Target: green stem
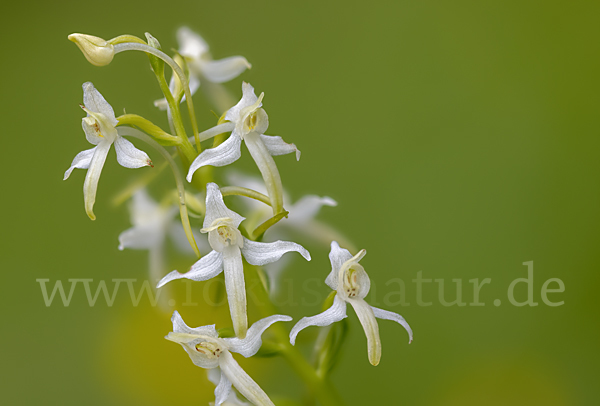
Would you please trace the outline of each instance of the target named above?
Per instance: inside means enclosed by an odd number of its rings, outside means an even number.
[[[178,75],[186,96],[186,100],[189,112],[192,129],[195,137],[198,137],[199,132],[192,99],[192,95],[189,86],[188,80],[181,68],[175,61],[163,52],[145,44],[130,42],[132,43],[119,43],[114,46],[115,54],[125,51],[131,50],[135,50],[151,54],[161,59],[173,69],[174,73]],[[196,143],[199,149],[200,143],[198,138]]]
[[[257,200],[262,202],[271,207],[271,203],[269,197],[263,194],[251,189],[243,187],[233,186],[226,186],[220,188],[222,196],[226,196],[235,195],[243,196]]]
[[[302,355],[298,349],[290,344],[289,339],[289,334],[282,323],[274,323],[270,328],[279,344],[280,353],[306,385],[314,394],[319,401],[324,406],[338,406],[343,405],[343,400],[331,382],[325,377],[319,376],[312,366]],[[279,313],[270,299],[264,283],[258,283],[257,294],[260,303],[264,303],[264,306],[258,306],[264,317]],[[256,272],[256,276],[260,281],[260,268],[252,266]]]
[[[119,127],[118,130],[119,135],[124,136],[129,136],[140,139],[155,148],[164,158],[169,164],[173,172],[176,183],[179,196],[179,206],[182,225],[188,240],[192,248],[198,257],[198,258],[202,257],[200,253],[194,238],[190,223],[185,200],[185,192],[183,178],[177,165],[169,153],[157,142],[152,138],[139,130],[131,127]]]

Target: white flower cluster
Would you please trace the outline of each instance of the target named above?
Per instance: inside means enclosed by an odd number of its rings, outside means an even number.
[[[372,365],[378,365],[381,355],[381,344],[376,318],[396,321],[406,329],[412,342],[412,330],[401,315],[370,306],[364,300],[370,289],[370,279],[359,261],[367,254],[364,249],[353,256],[348,250],[340,247],[337,241],[350,246],[339,233],[315,219],[321,207],[338,205],[332,198],[309,195],[292,204],[283,189],[281,178],[273,157],[292,153],[300,160],[300,152],[295,144],[287,143],[280,137],[265,135],[269,122],[263,103],[264,92],[257,96],[252,85],[243,82],[241,101],[225,110],[217,125],[201,132],[196,131],[191,96],[205,82],[215,86],[234,78],[251,66],[244,57],[238,56],[217,60],[211,58],[205,40],[184,26],[178,31],[179,53],[173,60],[163,53],[157,40],[147,34],[148,42],[127,34],[108,41],[84,34],[72,34],[68,38],[76,43],[90,62],[99,66],[108,65],[117,53],[129,50],[146,51],[165,97],[155,102],[156,107],[167,111],[172,135],[139,116],[127,114],[116,118],[111,106],[89,81],[84,84],[83,110],[88,114],[81,122],[87,139],[95,148],[78,153],[63,178],[68,179],[74,168],[88,169],[84,184],[85,211],[91,219],[96,219],[93,210],[99,178],[110,147],[114,143],[119,164],[128,168],[152,166],[151,159],[123,136],[130,136],[143,140],[158,151],[171,166],[177,185],[177,193],[167,194],[160,204],[154,201],[143,187],[136,187],[130,207],[133,227],[121,233],[118,248],[149,250],[151,278],[163,276],[166,261],[164,255],[167,236],[188,253],[204,253],[184,274],[173,270],[158,282],[157,289],[178,278],[204,282],[223,273],[233,328],[235,337],[220,337],[214,325],[190,328],[176,310],[172,315],[173,330],[165,338],[182,345],[195,365],[211,370],[209,378],[215,385],[215,404],[245,404],[231,391],[232,385],[249,401],[256,405],[274,405],[266,393],[243,371],[230,353],[235,352],[245,357],[252,357],[261,349],[263,332],[275,322],[293,320],[287,315],[271,315],[248,325],[244,261],[254,267],[265,267],[272,293],[276,290],[278,276],[287,261],[283,254],[294,251],[310,262],[311,256],[303,246],[287,240],[291,235],[304,236],[308,239],[330,245],[331,271],[324,282],[332,289],[333,305],[321,314],[302,318],[278,347],[293,350],[298,332],[309,326],[328,326],[345,318],[347,303],[353,307],[364,330],[368,344],[368,359]],[[262,174],[262,181],[237,172],[227,172],[225,179],[238,186],[220,187],[199,169],[205,166],[221,167],[230,165],[240,158],[242,141]],[[239,195],[247,198],[248,219],[227,207],[223,195]],[[181,120],[180,105],[185,102],[189,105],[194,135],[188,138]],[[181,164],[187,172],[187,187],[169,150],[173,146],[182,158]],[[199,234],[191,229],[188,209],[204,220]],[[164,63],[174,70],[169,86],[164,79]],[[202,150],[200,143],[215,137],[212,148]],[[278,235],[282,240],[262,242],[266,230],[270,236]],[[196,194],[187,192],[186,188],[196,188]],[[181,223],[175,220],[179,210]]]

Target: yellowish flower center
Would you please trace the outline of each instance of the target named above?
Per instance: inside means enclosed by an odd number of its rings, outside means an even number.
[[[195,349],[200,353],[211,359],[219,358],[223,351],[223,350],[218,344],[211,342],[203,342],[195,345]]]
[[[344,272],[343,283],[343,288],[348,297],[356,297],[360,288],[358,281],[358,276],[357,271],[351,268]]]

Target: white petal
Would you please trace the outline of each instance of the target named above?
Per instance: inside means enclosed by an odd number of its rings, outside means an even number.
[[[220,274],[223,270],[223,258],[222,254],[216,251],[212,251],[198,260],[187,273],[182,274],[175,270],[166,275],[157,285],[157,289],[163,286],[167,283],[174,280],[183,278],[195,281],[204,281],[212,278]]]
[[[235,360],[229,351],[224,351],[219,358],[219,365],[222,371],[240,393],[256,406],[274,406],[273,403],[266,394],[248,375],[239,365]]]
[[[290,333],[290,343],[295,346],[296,337],[299,332],[305,328],[311,326],[327,326],[333,323],[341,320],[347,317],[346,312],[346,302],[336,295],[332,306],[324,312],[314,316],[302,318],[292,329]]]
[[[405,328],[409,335],[409,345],[413,339],[413,334],[412,330],[409,325],[404,318],[400,315],[396,313],[371,306],[373,311],[376,318],[395,321],[401,325]]]
[[[189,327],[183,320],[181,316],[178,311],[174,311],[171,320],[173,324],[173,332],[178,333],[183,333],[187,334],[209,336],[209,337],[218,338],[218,334],[215,328],[215,325],[210,325],[193,328]]]
[[[368,352],[368,357],[371,364],[375,366],[378,365],[381,357],[381,344],[377,322],[372,307],[363,300],[361,299],[348,299],[348,301],[353,307],[365,332],[367,338]]]
[[[119,250],[127,249],[146,250],[161,245],[164,240],[164,235],[157,233],[155,229],[150,227],[135,226],[124,231],[118,236],[119,244]]]
[[[230,132],[234,129],[234,123],[227,122],[218,125],[199,133],[199,138],[201,142],[215,136],[223,133]],[[190,142],[195,141],[194,137],[190,137]]]
[[[247,327],[246,294],[242,258],[238,245],[229,245],[223,251],[223,263],[226,289],[234,331],[237,337],[242,338],[246,337]]]
[[[274,156],[284,155],[290,153],[295,152],[297,161],[300,159],[301,151],[297,149],[296,145],[292,143],[290,144],[286,143],[280,136],[268,136],[261,133],[261,137],[270,154]]]
[[[109,120],[113,127],[117,125],[118,121],[116,120],[114,112],[111,106],[99,92],[95,88],[91,82],[87,82],[83,84],[84,97],[83,98],[84,102],[84,106],[89,110],[93,112],[97,112],[103,114]]]
[[[242,339],[236,337],[232,338],[224,338],[223,340],[227,342],[230,351],[236,352],[247,358],[255,355],[262,345],[262,341],[261,337],[264,331],[275,322],[282,321],[292,321],[291,317],[284,315],[273,315],[259,320],[252,325],[248,330],[246,338]]]
[[[74,168],[84,169],[88,169],[93,157],[97,147],[87,150],[85,150],[77,154],[73,160],[71,165],[67,171],[65,172],[63,180],[68,179]]]
[[[221,373],[220,368],[216,368],[212,369],[208,369],[207,372],[207,376],[208,380],[216,386],[219,384],[221,377]]]
[[[193,162],[190,167],[188,174],[186,178],[188,182],[191,182],[194,172],[202,166],[210,165],[219,167],[228,165],[234,162],[240,158],[241,154],[240,146],[242,141],[240,137],[232,133],[228,139],[217,147],[202,151],[198,157]]]
[[[116,151],[117,159],[120,165],[127,168],[138,168],[146,166],[152,166],[152,162],[146,153],[136,148],[131,142],[120,136],[118,136],[114,143]]]
[[[247,69],[251,68],[251,66],[245,58],[241,56],[232,56],[220,60],[202,61],[200,66],[203,76],[209,81],[215,83],[223,83],[235,78]]]
[[[283,189],[279,172],[275,162],[263,142],[258,133],[254,132],[250,132],[244,137],[244,141],[247,148],[261,173],[271,201],[274,213],[278,213],[282,211],[283,207]]]
[[[196,59],[200,58],[204,53],[208,52],[209,46],[202,37],[187,27],[180,27],[177,32],[177,38],[179,45],[179,52],[181,55]]]
[[[220,371],[220,378],[214,392],[215,396],[215,406],[218,406],[225,402],[231,393],[231,389],[232,385],[227,377],[220,369],[211,369],[210,371],[216,370]]]
[[[347,250],[340,247],[336,241],[331,241],[331,250],[329,254],[329,258],[332,266],[332,269],[325,282],[331,289],[338,290],[338,274],[341,267],[344,263],[352,258],[351,253]]]
[[[337,202],[329,197],[322,197],[315,195],[306,195],[297,201],[289,210],[289,215],[288,222],[291,223],[303,224],[315,218],[322,206],[337,206]]]
[[[84,183],[84,201],[86,212],[90,218],[90,219],[95,220],[95,216],[93,212],[93,208],[95,201],[97,188],[100,175],[112,142],[106,140],[102,140],[95,149],[95,151],[90,163],[88,169]]]
[[[221,218],[232,218],[234,226],[236,229],[245,218],[241,216],[237,213],[231,210],[224,204],[223,197],[218,186],[214,183],[208,183],[206,187],[207,191],[206,200],[206,213],[203,225],[204,229],[210,227],[215,220]]]
[[[231,122],[237,123],[240,117],[241,110],[254,104],[257,102],[258,98],[255,94],[254,89],[249,83],[243,82],[242,87],[243,95],[240,101],[234,106],[229,109],[225,115],[225,119]],[[258,107],[262,107],[262,104],[259,104]]]
[[[244,238],[244,244],[241,251],[249,264],[260,266],[277,261],[284,253],[295,251],[301,254],[307,261],[311,260],[309,252],[299,244],[293,242],[281,241],[266,243],[252,241]]]

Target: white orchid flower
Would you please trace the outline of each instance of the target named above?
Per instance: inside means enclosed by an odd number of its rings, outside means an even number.
[[[206,213],[201,233],[208,233],[208,241],[213,250],[195,263],[187,273],[182,274],[177,271],[173,271],[167,275],[156,286],[160,287],[173,280],[185,278],[197,281],[204,281],[212,278],[224,271],[226,289],[234,329],[237,336],[241,338],[245,337],[247,329],[246,294],[243,269],[242,256],[252,265],[260,266],[277,261],[287,252],[295,251],[299,253],[307,260],[311,259],[309,252],[300,245],[293,242],[281,241],[266,243],[252,241],[242,236],[238,228],[244,218],[226,207],[221,193],[217,185],[211,182],[207,185],[206,208]]]
[[[199,134],[200,142],[222,133],[231,131],[231,135],[225,142],[214,148],[205,150],[192,162],[187,177],[188,182],[191,182],[193,174],[201,167],[206,165],[219,166],[226,166],[241,158],[241,144],[243,140],[262,175],[275,213],[282,211],[283,201],[281,179],[276,165],[272,157],[296,152],[296,160],[300,160],[300,152],[294,144],[288,144],[279,136],[268,136],[264,134],[268,127],[268,117],[262,106],[263,93],[257,97],[252,86],[244,81],[242,88],[243,95],[241,100],[227,111],[225,118],[228,122],[218,125]]]
[[[172,315],[173,330],[165,338],[171,341],[181,344],[188,354],[195,365],[207,369],[220,368],[220,376],[215,392],[215,404],[218,406],[224,403],[229,397],[232,385],[247,399],[255,405],[260,406],[275,406],[266,394],[239,365],[232,356],[231,352],[236,352],[247,358],[255,355],[262,345],[261,335],[269,326],[278,321],[292,321],[291,317],[283,315],[275,315],[261,319],[253,324],[248,331],[246,338],[219,338],[214,325],[191,328],[187,326],[177,311]]]
[[[194,255],[194,251],[190,246],[180,221],[177,221],[175,216],[179,211],[177,206],[173,205],[166,206],[158,204],[150,197],[145,189],[139,189],[133,196],[129,207],[131,218],[132,227],[122,232],[119,236],[119,250],[129,249],[140,250],[148,250],[149,276],[151,281],[156,282],[163,274],[166,267],[165,254],[167,235],[171,240],[177,249],[186,254]],[[208,250],[208,244],[205,239],[195,234],[195,240],[201,250]]]
[[[352,247],[351,243],[338,231],[329,225],[317,220],[316,217],[323,206],[335,207],[338,203],[329,196],[305,195],[294,203],[284,189],[283,194],[284,205],[289,212],[289,216],[274,225],[265,233],[265,238],[272,239],[288,239],[295,235],[299,235],[306,239],[324,246],[328,246],[332,240],[341,241],[343,245]],[[248,188],[264,194],[268,192],[259,178],[251,176],[235,171],[230,171],[227,175],[227,179],[231,184]],[[274,263],[266,265],[264,268],[269,278],[270,293],[274,294],[278,289],[280,276],[282,272],[293,258],[289,257],[285,257]],[[243,199],[244,203],[250,211],[254,213],[251,217],[257,225],[261,223],[270,217],[271,210],[263,203],[253,199]]]
[[[327,285],[337,292],[332,306],[322,313],[315,316],[302,318],[292,329],[290,333],[290,343],[294,345],[298,332],[309,326],[326,326],[346,318],[346,307],[348,303],[352,305],[366,334],[368,345],[368,357],[371,364],[377,366],[381,357],[381,343],[376,318],[396,321],[404,327],[409,335],[409,344],[413,338],[412,330],[403,317],[398,314],[368,305],[364,300],[370,289],[370,280],[364,269],[359,263],[366,253],[364,249],[354,256],[347,250],[340,247],[334,240],[331,244],[331,250],[329,256],[332,267],[332,270],[325,281]]]
[[[83,83],[84,103],[82,107],[87,114],[82,120],[82,126],[88,141],[96,146],[91,149],[83,151],[76,155],[70,167],[64,174],[65,181],[75,168],[88,169],[84,184],[84,195],[85,209],[90,219],[95,220],[93,210],[99,178],[111,145],[114,144],[118,163],[127,168],[139,168],[145,166],[152,166],[152,162],[146,153],[138,149],[130,142],[118,134],[116,127],[118,122],[111,106],[95,88],[91,82]]]
[[[251,69],[251,65],[243,56],[233,56],[218,60],[213,60],[210,54],[208,45],[202,37],[187,27],[180,27],[177,32],[177,38],[179,45],[179,54],[187,59],[189,70],[189,86],[192,95],[199,89],[202,79],[212,83],[223,83],[234,79],[247,69]],[[155,106],[162,110],[166,110],[168,106],[165,98],[155,101]],[[171,78],[170,89],[172,93],[176,90],[176,80],[175,75]],[[185,100],[185,95],[181,100]]]

